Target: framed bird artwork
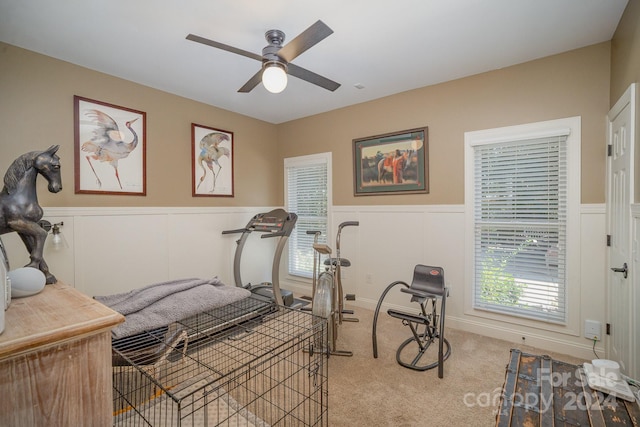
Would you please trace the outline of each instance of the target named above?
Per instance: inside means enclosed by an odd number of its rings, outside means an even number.
[[[74,129],[75,193],[137,195],[146,196],[146,113],[140,111],[74,95]]]
[[[213,128],[192,123],[192,139],[191,143],[192,163],[192,183],[193,197],[204,196],[219,196],[234,197],[233,140],[233,132]]]

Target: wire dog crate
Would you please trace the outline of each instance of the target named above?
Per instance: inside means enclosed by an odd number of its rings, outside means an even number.
[[[164,328],[113,341],[113,348],[114,426],[302,426],[328,426],[328,366],[326,353],[321,350],[327,348],[327,320],[306,312],[276,306],[255,296],[212,311],[199,314]]]

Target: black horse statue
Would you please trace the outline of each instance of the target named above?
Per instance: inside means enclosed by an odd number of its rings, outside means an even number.
[[[4,187],[0,195],[0,235],[14,231],[18,233],[30,254],[30,263],[26,266],[38,269],[45,274],[47,284],[56,282],[55,276],[50,273],[47,265],[43,258],[44,244],[48,234],[38,223],[43,215],[43,211],[38,203],[36,188],[36,179],[39,173],[48,180],[48,190],[53,193],[59,192],[62,188],[60,169],[60,159],[55,153],[59,150],[59,145],[55,145],[44,151],[35,151],[24,154],[17,158],[9,167],[4,177]]]

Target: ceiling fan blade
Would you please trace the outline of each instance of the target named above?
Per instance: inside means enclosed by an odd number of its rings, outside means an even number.
[[[278,51],[277,55],[289,63],[298,56],[333,33],[333,30],[330,28],[320,20],[316,22],[292,40]]]
[[[257,73],[248,80],[238,91],[238,92],[243,93],[247,93],[249,92],[257,86],[261,81],[263,71],[261,68]]]
[[[185,39],[196,42],[227,51],[237,54],[260,61],[262,61],[262,56],[237,48],[221,43],[192,34],[189,34]]]
[[[298,66],[292,64],[288,64],[288,74],[296,77],[331,91],[335,91],[337,89],[341,86],[340,84],[322,76]]]

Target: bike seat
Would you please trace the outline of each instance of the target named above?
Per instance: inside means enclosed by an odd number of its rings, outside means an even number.
[[[339,262],[340,267],[350,267],[351,265],[350,261],[348,259],[344,258],[329,258],[324,260],[324,264],[326,265],[330,265],[337,266]]]

